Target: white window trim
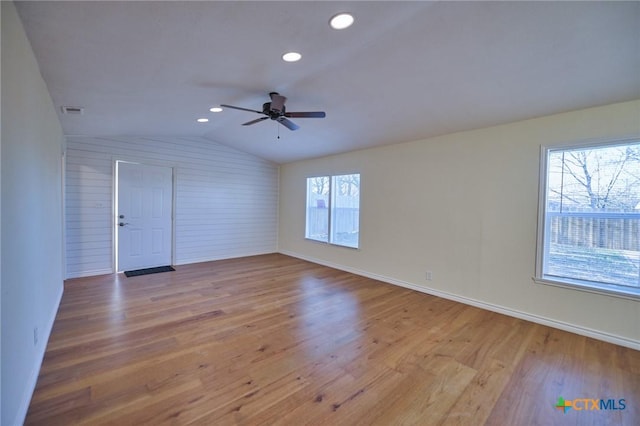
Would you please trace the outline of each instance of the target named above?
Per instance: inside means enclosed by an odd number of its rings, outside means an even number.
[[[306,211],[307,207],[305,205],[305,234],[304,239],[307,241],[324,245],[339,247],[351,250],[360,251],[360,239],[358,239],[358,247],[349,246],[333,242],[331,242],[332,219],[333,189],[333,178],[337,176],[341,176],[357,174],[361,176],[361,172],[353,172],[349,173],[329,174],[314,175],[306,176],[305,181],[311,178],[324,177],[329,177],[329,195],[327,203],[328,215],[328,232],[327,241],[325,241],[309,238],[306,231],[308,216]],[[305,204],[308,196],[308,186],[305,190]]]
[[[331,205],[332,201],[331,196],[332,175],[327,175],[323,174],[321,175],[317,175],[307,176],[305,179],[306,184],[305,191],[305,225],[304,240],[326,245],[331,244],[329,241],[330,237],[331,221]],[[308,212],[308,206],[309,188],[308,183],[309,179],[318,178],[321,177],[327,177],[329,180],[329,195],[327,198],[328,232],[327,237],[327,241],[311,238],[307,236],[307,230],[309,217]]]
[[[623,286],[565,278],[554,279],[553,277],[543,275],[544,237],[544,231],[546,227],[546,197],[548,176],[547,172],[548,152],[553,150],[576,149],[582,148],[625,145],[640,140],[640,135],[629,135],[624,137],[616,138],[599,139],[554,145],[540,145],[540,163],[537,230],[535,275],[532,279],[535,283],[602,295],[634,300],[640,300],[640,289],[636,290]]]

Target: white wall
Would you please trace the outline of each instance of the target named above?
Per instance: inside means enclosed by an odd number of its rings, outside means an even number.
[[[66,172],[66,249],[67,277],[87,276],[112,272],[113,258],[113,165],[115,160],[131,160],[174,167],[175,181],[175,264],[182,264],[275,252],[277,247],[278,166],[265,160],[204,139],[167,137],[157,138],[112,137],[106,138],[69,137],[67,141]]]
[[[63,136],[57,116],[49,94],[13,3],[2,2],[1,119],[2,123],[1,170],[1,244],[3,249],[1,259],[2,308],[1,315],[2,425],[18,425],[22,423],[35,385],[48,338],[63,290],[62,265],[62,198],[61,193]],[[34,343],[34,328],[38,329],[38,344]]]
[[[279,251],[406,286],[633,347],[640,349],[640,302],[538,284],[532,281],[535,268],[540,146],[591,139],[640,135],[640,101],[635,101],[545,117],[501,126],[454,134],[403,144],[360,151],[281,166]],[[326,245],[304,240],[305,178],[310,176],[361,172],[361,207],[360,250],[355,250]],[[433,271],[433,281],[425,281],[426,270]]]
[[[1,236],[0,239],[0,325],[1,327],[2,309],[1,310],[2,303],[2,274],[1,261],[2,257],[1,246]],[[1,387],[2,379],[2,369],[0,364],[0,425],[2,422],[2,385]],[[2,332],[0,329],[0,363],[1,365],[2,344],[2,340],[1,338]],[[2,137],[2,133],[0,130],[0,165],[1,165]],[[2,95],[2,86],[1,82],[2,80],[1,75],[2,77],[1,66],[0,69],[0,99]],[[2,9],[0,6],[0,22],[2,22]],[[0,45],[2,45],[2,33],[0,30]],[[0,225],[1,223],[1,200],[0,196]],[[0,118],[2,115],[1,101],[0,103]],[[1,187],[1,168],[0,170],[0,189]],[[0,129],[2,128],[0,120]],[[2,48],[0,47],[0,51],[1,53]],[[1,230],[1,224],[0,227]]]

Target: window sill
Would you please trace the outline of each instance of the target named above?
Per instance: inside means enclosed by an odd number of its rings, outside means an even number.
[[[356,247],[345,245],[318,240],[311,238],[305,237],[305,240],[308,241],[325,245],[330,246],[340,247],[348,249],[353,250],[359,251],[361,249],[358,247]]]
[[[570,289],[580,291],[615,297],[637,301],[640,301],[640,288],[636,289],[613,285],[600,284],[583,281],[566,279],[561,281],[561,280],[554,277],[532,277],[535,283]]]

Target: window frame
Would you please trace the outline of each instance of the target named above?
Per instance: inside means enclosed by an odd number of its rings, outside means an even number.
[[[331,227],[330,229],[331,221],[331,185],[332,175],[319,175],[317,176],[308,176],[305,180],[306,184],[305,191],[305,238],[306,240],[324,244],[329,244]],[[313,238],[309,237],[309,221],[310,217],[309,210],[309,197],[310,179],[318,179],[320,178],[327,178],[328,184],[329,189],[326,195],[327,199],[325,207],[327,211],[327,230],[326,241],[321,239]]]
[[[547,203],[547,190],[549,178],[548,164],[551,151],[576,150],[593,148],[593,149],[628,145],[640,142],[640,136],[633,135],[619,138],[607,138],[553,145],[540,145],[540,155],[537,226],[535,272],[533,279],[535,283],[602,295],[634,300],[640,300],[640,286],[636,289],[628,286],[592,281],[544,275],[544,254],[549,252],[545,246],[548,242],[545,236],[547,221],[546,207]]]
[[[334,232],[333,228],[334,206],[335,195],[334,192],[334,186],[335,178],[343,176],[358,175],[359,182],[361,177],[361,172],[349,172],[351,173],[328,174],[324,174],[308,176],[305,179],[305,226],[304,239],[311,242],[336,246],[354,250],[360,250],[360,227],[359,223],[360,213],[360,188],[358,191],[358,237],[357,246],[348,245],[335,242],[333,236]],[[309,179],[328,178],[329,189],[327,196],[327,236],[326,241],[309,237],[308,235],[309,227]]]

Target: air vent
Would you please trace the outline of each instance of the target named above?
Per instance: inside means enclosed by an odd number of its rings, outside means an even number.
[[[61,109],[63,114],[70,114],[81,115],[85,112],[83,107],[71,106],[62,106]]]

